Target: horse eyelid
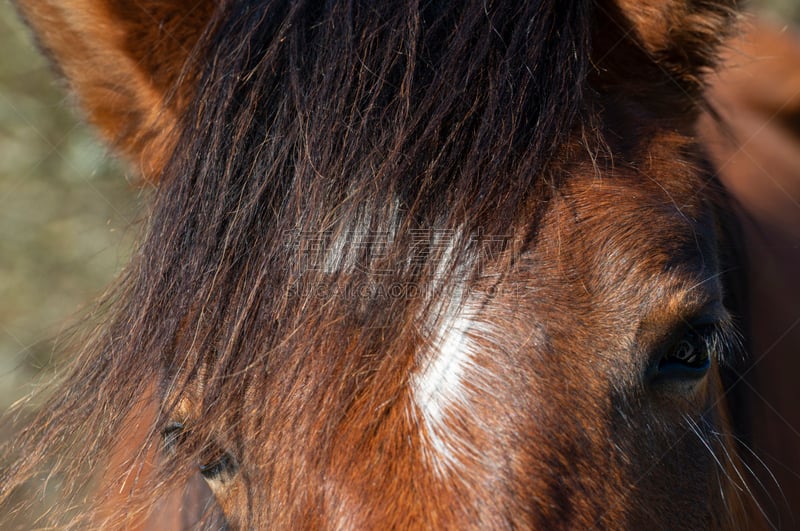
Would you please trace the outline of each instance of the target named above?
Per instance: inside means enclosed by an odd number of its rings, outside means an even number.
[[[229,452],[225,452],[221,457],[206,465],[200,465],[199,468],[201,475],[207,480],[217,480],[224,481],[234,475],[238,469],[238,464],[236,460]]]

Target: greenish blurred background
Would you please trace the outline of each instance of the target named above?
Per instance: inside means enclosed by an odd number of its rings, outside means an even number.
[[[39,376],[46,377],[55,360],[70,353],[59,350],[59,338],[67,326],[78,319],[126,263],[138,231],[144,193],[135,184],[136,177],[126,174],[125,166],[110,155],[87,126],[37,50],[7,0],[0,0],[0,412],[31,391]],[[800,0],[764,0],[754,3],[756,8],[785,21],[800,21]],[[6,426],[0,426],[0,442],[13,435]]]
[[[777,18],[786,21],[793,21],[796,25],[800,20],[800,0],[755,0],[751,2],[754,11],[765,13],[768,16]]]
[[[127,261],[135,232],[141,194],[125,175],[124,166],[110,156],[91,130],[81,122],[71,101],[38,51],[7,0],[0,2],[0,410],[4,411],[13,402],[31,390],[31,383],[42,370],[47,370],[56,355],[59,335],[67,324],[75,321]],[[0,429],[0,437],[8,436],[4,429]]]

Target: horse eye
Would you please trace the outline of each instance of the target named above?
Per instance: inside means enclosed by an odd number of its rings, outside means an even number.
[[[181,422],[170,422],[162,431],[163,444],[166,451],[173,452],[182,437],[184,426]]]
[[[656,378],[698,379],[706,374],[710,366],[710,349],[709,332],[703,329],[689,331],[666,352],[659,361]]]
[[[225,452],[217,459],[207,464],[199,466],[200,473],[207,481],[217,481],[224,482],[232,478],[238,470],[238,465],[234,457],[230,453]]]

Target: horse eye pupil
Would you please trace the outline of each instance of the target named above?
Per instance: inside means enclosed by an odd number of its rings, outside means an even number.
[[[703,338],[692,332],[688,337],[683,338],[670,353],[664,358],[664,362],[671,363],[678,363],[693,368],[700,368],[708,363],[709,356],[706,344]]]
[[[688,341],[683,339],[676,350],[675,357],[683,361],[689,361],[693,354],[695,349],[693,345]]]

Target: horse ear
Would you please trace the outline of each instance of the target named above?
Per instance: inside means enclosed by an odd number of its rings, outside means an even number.
[[[655,76],[649,76],[649,81],[660,80],[667,74],[673,81],[672,85],[686,96],[698,97],[704,88],[703,78],[705,73],[715,67],[721,43],[737,29],[738,0],[615,0],[596,2],[599,19],[595,32],[595,61],[599,68],[609,70],[628,82],[642,76],[641,66],[644,61],[650,63]],[[637,57],[642,61],[631,60]]]
[[[40,45],[76,94],[91,123],[98,127],[103,137],[135,164],[146,179],[156,179],[174,146],[176,121],[192,96],[192,84],[182,80],[192,50],[211,17],[216,6],[214,0],[17,0],[17,7],[33,30]]]

